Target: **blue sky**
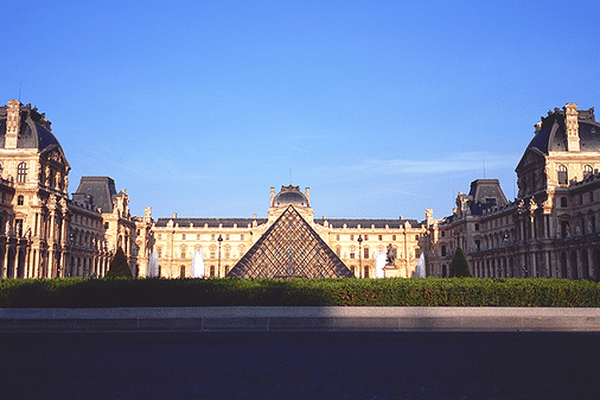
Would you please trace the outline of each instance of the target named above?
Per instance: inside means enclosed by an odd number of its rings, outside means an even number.
[[[7,2],[3,7],[0,93],[4,104],[13,97],[36,106],[47,115],[72,167],[69,192],[75,192],[82,175],[106,175],[115,179],[118,190],[126,187],[132,212],[142,216],[145,205],[153,207],[153,216],[237,217],[266,216],[270,187],[292,184],[310,188],[315,216],[424,219],[424,208],[433,208],[436,219],[451,214],[457,191],[467,192],[472,179],[499,178],[507,198],[514,199],[516,175],[513,171],[533,134],[533,125],[549,110],[573,101],[583,109],[600,106],[600,1],[526,1],[483,2],[479,1],[156,1],[136,2],[123,0],[98,2],[56,1]]]

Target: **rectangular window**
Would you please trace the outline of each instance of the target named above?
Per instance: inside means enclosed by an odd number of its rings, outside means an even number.
[[[369,248],[364,248],[364,258],[367,259],[369,258]]]
[[[340,241],[340,235],[336,235],[336,240],[339,241]]]
[[[186,239],[186,234],[182,234],[181,237],[181,239],[185,241]]]
[[[199,234],[196,235],[196,240],[199,240],[197,241],[201,240],[201,235]]]
[[[447,252],[447,249],[445,245],[442,245],[441,248],[441,254],[442,256],[446,256]]]
[[[162,258],[162,249],[160,248],[158,248],[157,251],[158,258]]]
[[[415,258],[419,259],[417,258],[419,258],[421,254],[421,250],[420,248],[416,248],[415,251]]]
[[[350,235],[350,239],[349,237],[350,241],[354,241],[354,235]]]
[[[380,241],[384,240],[383,239],[382,235],[378,235],[378,240]]]
[[[245,240],[245,235],[243,234],[240,235],[240,240],[243,241]]]
[[[364,235],[364,240],[367,241],[368,241],[368,235]]]

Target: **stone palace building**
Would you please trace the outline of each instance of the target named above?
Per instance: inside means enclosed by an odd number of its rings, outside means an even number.
[[[0,112],[0,277],[35,278],[104,276],[117,247],[123,249],[135,276],[145,276],[151,254],[157,254],[160,276],[168,278],[189,277],[192,261],[197,253],[203,253],[207,276],[265,277],[374,277],[384,258],[383,275],[387,277],[416,277],[417,261],[423,253],[428,276],[447,277],[451,259],[458,245],[464,249],[474,275],[484,277],[515,277],[544,276],[600,280],[600,173],[600,125],[595,120],[593,109],[579,111],[574,103],[551,112],[536,125],[535,135],[516,168],[519,190],[518,197],[511,202],[506,199],[496,179],[479,179],[471,183],[469,194],[459,192],[453,215],[435,220],[432,210],[426,210],[424,221],[405,219],[344,219],[314,218],[309,187],[303,192],[297,186],[282,186],[278,194],[271,188],[266,218],[184,218],[176,216],[153,220],[149,206],[142,218],[130,215],[126,190],[117,191],[115,183],[110,177],[92,176],[83,177],[75,193],[68,195],[69,163],[47,120],[35,107],[11,100]]]
[[[564,108],[551,111],[535,125],[535,133],[516,168],[519,195],[512,201],[507,201],[496,179],[480,179],[472,182],[468,194],[458,193],[453,215],[428,224],[428,242],[426,247],[428,274],[442,277],[447,276],[451,259],[458,245],[465,251],[473,274],[479,277],[551,277],[600,280],[600,159],[600,124],[595,121],[594,109],[577,111],[577,104],[569,103]]]

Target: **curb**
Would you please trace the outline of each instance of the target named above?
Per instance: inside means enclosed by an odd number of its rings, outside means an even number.
[[[174,331],[292,331],[307,330],[330,331],[429,331],[502,332],[541,331],[600,332],[600,308],[535,308],[473,307],[183,307],[179,308],[109,308],[87,309],[55,308],[19,309],[0,309],[0,332],[56,331],[75,332],[106,331]]]

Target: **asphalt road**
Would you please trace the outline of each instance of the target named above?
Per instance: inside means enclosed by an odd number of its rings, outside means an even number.
[[[600,399],[600,333],[417,333],[395,332],[211,332],[189,333],[73,333],[42,332],[38,333],[0,333],[0,399],[289,399]]]

